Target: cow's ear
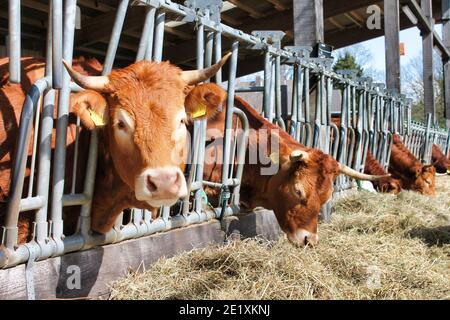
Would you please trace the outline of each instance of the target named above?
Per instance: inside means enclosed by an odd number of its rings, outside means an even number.
[[[71,97],[71,108],[74,113],[79,117],[84,126],[88,129],[93,130],[97,128],[102,127],[106,125],[108,120],[107,109],[107,103],[105,98],[99,93],[94,91],[87,90],[76,94]]]
[[[226,98],[226,92],[221,87],[216,84],[212,83],[208,83],[206,84],[198,85],[192,89],[186,97],[185,102],[185,106],[186,112],[190,120],[195,120],[205,118],[211,119],[212,118],[222,111],[222,105]]]

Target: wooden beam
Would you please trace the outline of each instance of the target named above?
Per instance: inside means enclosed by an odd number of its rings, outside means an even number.
[[[421,30],[421,31],[433,33],[433,45],[437,47],[445,59],[450,59],[450,52],[443,43],[438,34],[435,32],[434,27],[427,18],[423,10],[418,4],[416,0],[406,0],[409,7],[413,13],[418,19],[419,23],[418,26]],[[439,10],[431,9],[435,17],[435,12]]]
[[[379,37],[384,36],[384,24],[382,20],[382,29],[378,29],[370,30],[370,32],[365,28],[360,28],[356,27],[352,28],[348,28],[343,30],[335,30],[331,32],[327,32],[325,35],[325,43],[332,45],[336,49],[344,47],[357,43],[364,41],[370,40]],[[400,20],[400,30],[404,30],[410,28],[414,26],[405,15],[401,15]]]
[[[291,5],[289,3],[287,4],[284,3],[279,0],[264,0],[267,2],[271,3],[277,11],[283,11],[287,10],[291,8]]]
[[[361,15],[356,11],[350,11],[349,14],[351,16],[356,20],[363,25],[365,24],[365,18],[361,17]]]
[[[236,19],[229,15],[221,13],[221,20],[225,23],[229,25],[234,27],[242,25],[244,22],[244,20],[242,19]]]
[[[450,129],[450,60],[446,60],[448,61],[443,61],[444,65],[444,78],[445,114],[447,128]],[[442,0],[443,32],[443,43],[450,52],[450,0]]]
[[[111,31],[116,15],[116,11],[111,11],[101,15],[101,16],[90,19],[89,21],[85,22],[82,28],[76,36],[76,46],[85,46],[106,39],[110,39]],[[142,24],[145,17],[145,10],[141,7],[129,7],[122,31],[125,32],[131,29],[135,29],[138,25]]]
[[[323,0],[317,0],[313,1],[309,0],[297,0],[293,2],[294,40],[294,45],[312,46],[324,41],[324,25],[323,4]]]
[[[175,35],[181,39],[184,40],[189,40],[194,39],[194,35],[193,34],[184,32],[172,27],[165,26],[165,32]]]
[[[424,95],[424,103],[425,119],[427,114],[431,113],[433,116],[433,123],[435,122],[434,85],[434,70],[433,47],[433,32],[427,32],[423,29],[422,34],[423,60],[423,73]],[[431,0],[421,0],[421,7],[429,24],[433,26],[432,15],[432,4]]]
[[[88,8],[97,10],[103,12],[107,12],[114,11],[117,9],[113,7],[101,2],[97,0],[78,0],[76,5],[80,5]]]
[[[35,1],[31,0],[22,0],[21,3],[22,6],[30,8],[43,12],[48,13],[48,5]]]
[[[232,235],[243,238],[252,238],[257,236],[268,241],[275,241],[283,235],[273,212],[265,209],[257,209],[249,213],[241,214],[235,217],[225,217],[222,223],[215,219],[208,222],[159,233],[152,235],[97,247],[87,250],[70,253],[36,262],[33,267],[36,298],[40,300],[60,298],[71,298],[109,296],[111,288],[111,283],[122,278],[132,270],[138,272],[150,268],[157,260],[163,256],[167,258],[196,249],[205,248],[210,245],[224,245],[227,236]],[[26,265],[22,264],[8,269],[0,269],[0,300],[27,299]],[[69,268],[71,266],[78,266],[81,286],[77,288],[71,288],[67,286],[74,274]]]
[[[359,28],[363,28],[363,24],[359,21],[353,16],[352,17],[351,13],[346,13],[343,15],[347,18],[352,22],[358,26]]]
[[[39,28],[46,29],[47,23],[47,19],[43,20],[40,20],[22,16],[21,19],[21,23],[35,27]],[[0,18],[8,19],[8,12],[6,11],[0,11]]]
[[[352,1],[344,0],[324,0],[324,14],[325,18],[331,17],[342,14],[348,12],[367,7],[373,4],[376,4],[382,2],[379,0],[350,0]]]
[[[80,46],[77,47],[73,50],[75,51],[79,51],[88,53],[104,57],[106,56],[106,51],[96,49],[88,47]],[[115,56],[115,60],[116,59],[122,60],[130,62],[134,62],[134,57],[119,55],[121,54],[116,54]]]
[[[240,9],[246,12],[253,18],[257,19],[264,18],[266,15],[263,13],[255,9],[251,6],[247,5],[243,3],[239,0],[229,0],[227,1],[233,4]]]
[[[399,46],[400,19],[399,0],[384,0],[385,13],[384,22],[385,37],[386,63],[386,81],[387,89],[396,91],[399,94],[401,90],[400,75],[400,44]]]
[[[327,32],[325,35],[325,43],[331,45],[336,49],[348,46],[353,44],[383,36],[384,32],[383,21],[382,23],[382,29],[378,30],[371,30],[369,33],[366,28],[354,28],[341,30],[337,29],[332,32]],[[263,69],[263,59],[259,56],[255,56],[250,59],[247,59],[245,63],[241,63],[238,67],[238,76],[242,76],[259,71]],[[403,30],[408,29],[414,26],[404,14],[400,18],[400,29]],[[288,41],[283,41],[283,46],[288,45],[293,45],[293,40]],[[286,36],[283,40],[288,39]],[[187,58],[185,54],[183,58]],[[194,55],[191,59],[195,59]]]
[[[334,17],[329,17],[331,18],[325,19],[328,21],[336,27],[341,30],[345,29],[345,26],[338,22],[336,20]]]

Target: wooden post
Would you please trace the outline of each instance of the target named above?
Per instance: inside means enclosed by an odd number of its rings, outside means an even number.
[[[433,33],[431,32],[422,31],[423,53],[423,71],[424,93],[424,102],[425,120],[427,114],[430,113],[432,114],[432,120],[434,124],[436,121],[435,111],[434,96],[434,73],[433,50]],[[426,17],[429,21],[433,30],[434,23],[432,15],[432,4],[431,0],[421,0],[421,7]]]
[[[323,7],[323,0],[293,0],[294,45],[299,46],[313,46],[320,42],[324,42],[324,30]]]
[[[445,115],[447,128],[450,129],[450,60],[446,61],[443,61],[444,67],[444,84],[445,106]],[[443,32],[443,36],[442,34],[444,44],[446,48],[450,50],[450,0],[442,0],[442,12]]]
[[[297,46],[315,46],[320,42],[324,43],[324,23],[323,0],[293,0],[293,16],[294,44]],[[320,221],[329,222],[331,217],[331,207],[328,203],[321,208]],[[319,148],[325,146],[326,141],[319,141]],[[326,89],[322,86],[322,90]],[[313,97],[316,93],[312,93]],[[308,82],[308,79],[304,80]],[[317,106],[317,100],[316,102],[316,108]]]
[[[400,74],[400,45],[399,34],[400,30],[399,15],[399,0],[384,0],[384,21],[385,37],[386,59],[386,81],[387,89],[400,93],[401,89]]]

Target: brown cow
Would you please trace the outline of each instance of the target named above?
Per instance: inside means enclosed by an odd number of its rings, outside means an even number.
[[[387,176],[383,178],[373,182],[374,188],[379,192],[396,194],[400,193],[402,189],[400,180],[394,178],[390,176]],[[379,162],[375,159],[370,151],[368,151],[367,155],[364,169],[364,173],[372,175],[386,175],[387,173],[383,168]],[[339,127],[341,124],[341,118],[337,116],[333,116],[332,121]]]
[[[416,191],[426,195],[435,195],[435,178],[436,170],[433,165],[422,165],[406,147],[403,143],[398,135],[393,135],[393,141],[389,167],[389,173],[391,173],[393,177],[400,180],[403,189]]]
[[[196,106],[185,108],[184,102],[188,88],[213,76],[226,61],[231,54],[227,54],[218,64],[204,70],[184,71],[168,62],[155,62],[141,61],[122,69],[113,70],[109,76],[86,76],[64,62],[66,68],[74,81],[86,90],[71,96],[71,112],[80,117],[82,123],[88,130],[99,130],[99,142],[98,167],[91,213],[92,215],[91,230],[104,234],[111,229],[117,217],[125,208],[134,207],[152,210],[163,205],[171,205],[187,194],[186,182],[183,174],[187,143],[187,135],[186,124],[189,119],[187,115],[204,116],[206,111],[199,113]],[[18,114],[24,99],[23,92],[17,97],[17,89],[12,92],[8,84],[2,90],[2,94],[9,103],[9,109]],[[1,171],[2,181],[9,181],[9,171],[4,178],[4,170],[9,170],[11,165],[10,160]],[[17,121],[4,115],[5,129],[10,121],[17,127]],[[2,153],[10,153],[12,146],[8,144],[4,147],[2,142]],[[86,150],[86,146],[80,146],[81,150]],[[12,133],[9,137],[16,138]]]
[[[400,180],[388,176],[388,177],[383,178],[373,182],[374,187],[377,191],[382,192],[397,194],[401,192],[401,184]],[[385,175],[386,173],[381,165],[374,157],[370,151],[367,154],[364,171],[366,174],[375,175]]]
[[[11,159],[13,155],[16,141],[19,130],[19,120],[26,93],[34,82],[44,76],[45,66],[45,60],[41,58],[25,57],[21,59],[22,73],[21,77],[22,81],[21,84],[15,84],[9,83],[9,74],[8,70],[9,62],[9,58],[4,58],[0,59],[0,171],[0,225],[3,225],[4,216],[6,209],[6,203],[9,193],[11,169],[12,164]],[[81,57],[73,60],[74,69],[85,74],[100,75],[103,66],[95,59],[87,59]],[[34,216],[31,212],[25,212],[20,214],[19,221],[19,243],[23,243],[30,239],[31,232],[29,231],[33,222]],[[69,124],[67,132],[67,158],[70,159],[74,157],[74,142],[76,134],[76,117],[71,113],[69,119]],[[73,233],[74,225],[77,223],[71,211],[66,217],[65,232],[69,234]],[[79,153],[77,176],[82,177],[85,171],[86,153]],[[72,176],[72,161],[68,161],[66,169],[66,188],[65,193],[69,192]],[[81,146],[89,144],[89,137],[86,131],[82,131],[79,136]],[[82,192],[83,181],[78,178],[76,192]],[[25,180],[24,192],[28,187],[29,167],[28,165]],[[55,133],[52,136],[52,144],[55,145]],[[29,155],[32,151],[30,144]],[[56,117],[56,109],[54,113]]]
[[[435,144],[433,144],[432,147],[432,161],[433,165],[436,169],[437,174],[438,173],[445,174],[445,173],[450,174],[450,159],[448,159],[439,147]]]
[[[273,210],[281,228],[287,235],[290,241],[301,246],[308,244],[315,245],[318,241],[317,229],[318,219],[321,207],[331,198],[333,191],[333,180],[338,174],[343,173],[356,178],[370,180],[380,178],[360,173],[340,164],[330,156],[317,149],[307,148],[297,142],[288,134],[259,115],[256,110],[246,103],[242,98],[236,97],[234,102],[236,107],[242,110],[247,116],[251,129],[247,151],[249,157],[250,150],[265,147],[268,140],[279,139],[279,150],[272,150],[270,146],[267,154],[271,154],[272,161],[279,164],[279,171],[271,175],[261,175],[261,163],[253,164],[246,160],[241,185],[241,203],[250,208],[260,206]],[[198,86],[190,92],[186,100],[186,104],[209,104],[214,96],[224,99],[226,95],[223,89],[213,83]],[[211,139],[217,140],[223,137],[225,114],[225,106],[208,123],[208,133]],[[205,163],[204,180],[220,182],[221,163]],[[213,154],[213,158],[221,159],[221,148],[214,149],[210,145],[206,152]],[[210,201],[219,193],[215,190],[206,190]],[[263,136],[264,131],[274,135],[267,135],[267,141]]]

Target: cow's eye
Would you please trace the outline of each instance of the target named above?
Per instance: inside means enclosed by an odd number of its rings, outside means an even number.
[[[117,126],[120,130],[124,130],[126,127],[125,123],[123,122],[125,121],[119,120],[117,124]]]
[[[301,187],[297,185],[294,188],[295,193],[298,198],[302,199],[303,197],[303,191]]]

